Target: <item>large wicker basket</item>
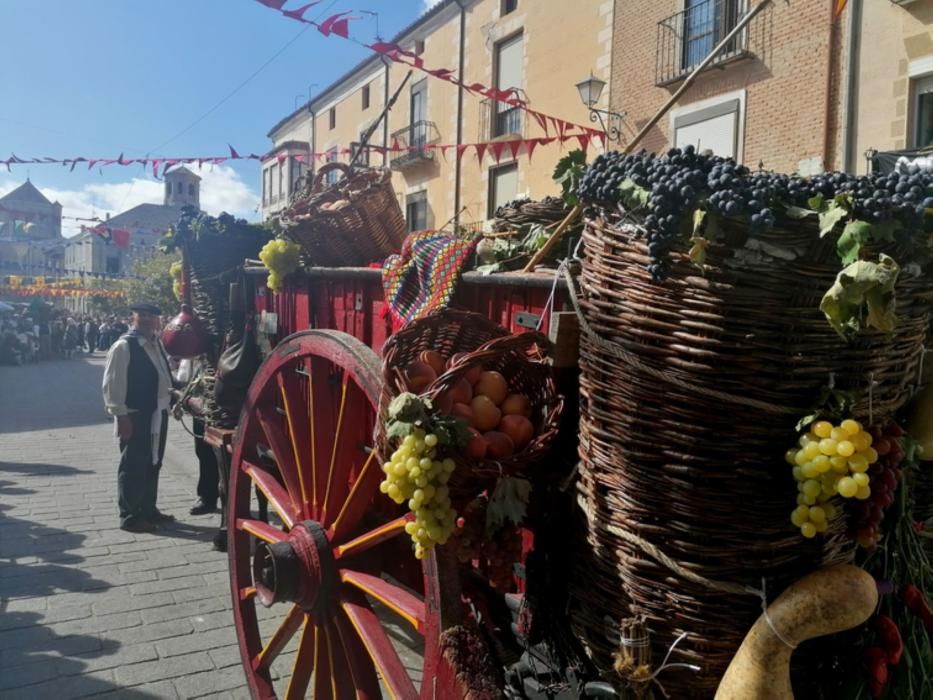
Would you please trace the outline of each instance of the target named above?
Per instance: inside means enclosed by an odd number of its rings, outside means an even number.
[[[599,667],[608,670],[619,647],[619,623],[646,620],[655,669],[681,633],[688,635],[672,651],[669,661],[699,665],[698,673],[681,667],[665,669],[657,679],[670,697],[711,697],[731,658],[761,610],[761,600],[742,589],[761,589],[764,579],[769,599],[819,563],[849,559],[853,546],[843,538],[841,516],[817,540],[804,540],[788,520],[797,492],[782,454],[796,440],[795,423],[810,410],[826,383],[858,392],[855,417],[867,422],[890,417],[906,403],[914,389],[930,312],[921,295],[927,281],[903,273],[897,287],[897,327],[891,334],[863,330],[851,343],[842,341],[819,311],[820,300],[840,269],[830,242],[799,226],[757,236],[754,252],[743,244],[748,232],[727,223],[727,244],[710,245],[704,270],[697,269],[683,249],[673,252],[670,276],[661,284],[650,280],[646,245],[633,226],[590,221],[584,233],[585,257],[582,273],[581,408],[578,500],[585,520],[570,614],[577,634]]]
[[[282,215],[281,220],[286,235],[301,246],[312,264],[332,267],[366,265],[399,251],[406,235],[405,221],[392,186],[390,172],[372,169],[352,170],[343,163],[330,163],[321,167],[306,194],[296,199]],[[340,171],[344,177],[331,186],[325,187],[325,179],[328,173]]]
[[[447,309],[410,323],[389,339],[384,350],[384,375],[377,443],[384,456],[394,449],[383,433],[389,402],[407,389],[401,370],[426,350],[434,350],[446,358],[458,353],[467,353],[425,390],[424,396],[434,399],[452,388],[470,369],[478,366],[499,372],[508,379],[510,392],[524,394],[530,398],[535,437],[524,449],[505,459],[476,461],[453,455],[459,465],[449,485],[453,498],[469,499],[494,484],[500,476],[530,476],[532,468],[547,454],[556,436],[563,402],[555,389],[551,366],[545,362],[546,337],[538,333],[512,335],[485,317],[472,312]]]

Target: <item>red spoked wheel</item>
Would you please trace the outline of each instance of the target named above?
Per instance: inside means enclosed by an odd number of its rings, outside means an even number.
[[[378,493],[383,473],[372,439],[380,391],[380,364],[374,352],[351,336],[337,331],[311,330],[287,337],[264,362],[251,385],[234,442],[228,510],[231,589],[241,657],[254,698],[378,698],[384,695],[399,699],[435,697],[440,619],[437,567],[433,554],[418,563],[403,529],[410,516]],[[265,495],[274,514],[270,524],[253,517],[251,505],[253,486]]]

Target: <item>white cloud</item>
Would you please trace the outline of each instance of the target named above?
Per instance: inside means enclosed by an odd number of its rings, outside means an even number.
[[[135,177],[128,181],[116,183],[88,183],[78,189],[66,190],[44,187],[38,183],[34,183],[47,198],[62,203],[64,217],[103,217],[106,212],[114,216],[142,203],[163,203],[164,182],[144,177]],[[205,166],[195,171],[201,178],[201,208],[209,214],[216,215],[224,211],[249,220],[257,220],[256,208],[259,203],[259,196],[233,168],[225,165]],[[0,196],[19,186],[23,182],[8,175],[0,181]],[[64,236],[70,236],[80,232],[81,222],[63,218],[62,226]]]

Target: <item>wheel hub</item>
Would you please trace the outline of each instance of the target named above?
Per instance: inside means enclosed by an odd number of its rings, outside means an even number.
[[[276,543],[258,541],[253,558],[253,579],[259,601],[266,607],[282,602],[291,602],[300,605],[310,612],[318,611],[328,607],[336,582],[336,566],[331,547],[324,528],[316,521],[303,521],[292,528],[286,540]]]

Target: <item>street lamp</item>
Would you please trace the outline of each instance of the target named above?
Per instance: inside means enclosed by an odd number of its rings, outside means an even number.
[[[576,84],[582,102],[588,108],[590,121],[594,123],[598,121],[610,141],[621,142],[621,132],[619,128],[613,125],[613,121],[621,122],[625,114],[599,109],[595,107],[607,82],[593,76],[592,71],[588,78]],[[603,118],[603,114],[607,117],[609,122],[608,128]]]

